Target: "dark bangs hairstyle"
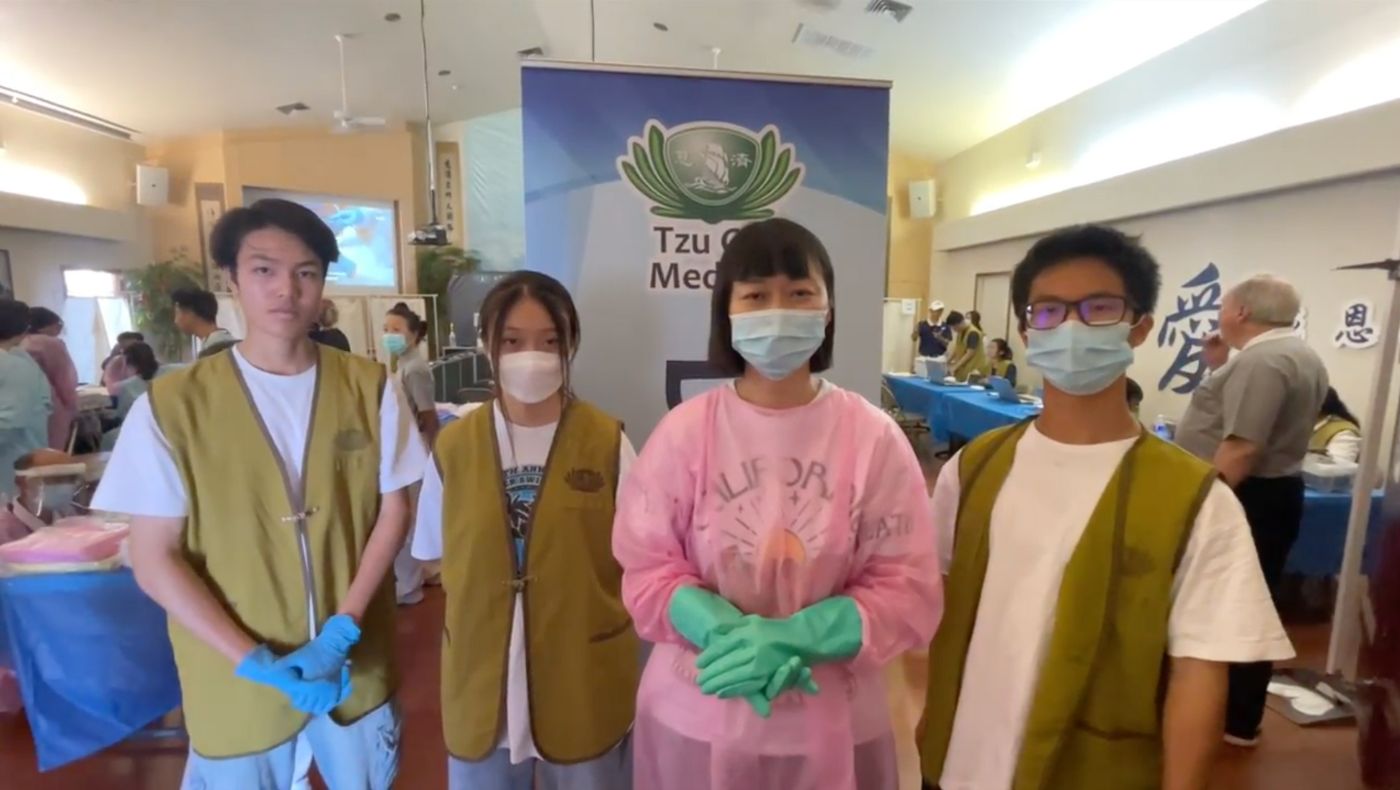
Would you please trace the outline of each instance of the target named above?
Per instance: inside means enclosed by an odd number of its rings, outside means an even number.
[[[736,233],[725,248],[716,268],[716,281],[713,291],[709,351],[709,363],[716,372],[728,376],[741,376],[747,363],[732,346],[732,328],[729,311],[735,283],[752,281],[782,275],[794,280],[818,277],[824,282],[831,314],[824,341],[810,359],[810,369],[815,374],[831,368],[834,354],[835,311],[834,270],[827,250],[817,237],[805,227],[788,219],[774,218],[747,225]]]
[[[538,302],[549,315],[559,338],[558,350],[563,374],[562,391],[566,397],[572,397],[570,368],[572,360],[579,347],[581,337],[577,310],[570,294],[559,281],[541,272],[525,270],[514,273],[499,281],[484,298],[479,314],[480,330],[483,334],[484,346],[494,371],[498,371],[502,343],[508,315],[515,306],[528,299]],[[499,380],[496,385],[499,392]]]
[[[1099,259],[1117,274],[1123,282],[1129,310],[1138,317],[1155,312],[1161,286],[1160,267],[1155,259],[1137,238],[1105,225],[1086,224],[1062,228],[1038,240],[1013,270],[1011,289],[1012,301],[1020,329],[1026,330],[1026,313],[1033,281],[1044,271],[1066,261],[1083,258]]]
[[[251,206],[235,208],[226,213],[219,219],[211,233],[210,242],[211,255],[219,268],[226,270],[233,279],[237,281],[237,256],[247,235],[266,228],[277,228],[297,237],[313,254],[321,264],[323,276],[339,257],[339,249],[334,232],[311,210],[297,203],[285,199],[267,198],[255,202]]]

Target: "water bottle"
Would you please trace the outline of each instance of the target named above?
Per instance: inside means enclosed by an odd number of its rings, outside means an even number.
[[[1172,441],[1171,430],[1164,415],[1158,414],[1156,417],[1153,428],[1154,434],[1165,441]]]
[[[448,348],[457,348],[457,341],[455,333],[455,326],[450,326],[449,330],[448,343]]]

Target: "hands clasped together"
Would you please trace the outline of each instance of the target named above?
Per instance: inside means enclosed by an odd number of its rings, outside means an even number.
[[[297,710],[313,715],[322,715],[331,711],[351,695],[352,688],[348,658],[349,652],[361,637],[361,631],[349,615],[336,615],[327,621],[316,638],[281,658],[265,645],[258,646],[241,661],[236,670],[238,677],[274,688],[283,693]]]
[[[843,596],[831,597],[780,620],[744,614],[722,597],[698,587],[689,586],[676,590],[669,605],[669,615],[678,632],[702,651],[696,663],[700,671],[697,681],[703,693],[724,698],[742,697],[765,719],[771,714],[773,700],[794,687],[813,695],[821,690],[812,678],[811,665],[850,658],[860,650],[862,625],[859,612],[853,600]]]

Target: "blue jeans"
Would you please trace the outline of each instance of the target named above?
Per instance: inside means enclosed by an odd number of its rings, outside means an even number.
[[[262,753],[239,757],[219,759],[204,757],[190,750],[181,790],[290,790],[298,779],[297,744],[301,738],[309,745],[314,761],[329,790],[390,790],[398,771],[401,719],[396,702],[391,700],[350,725],[341,727],[327,715],[311,718],[300,735]]]
[[[632,770],[629,734],[607,754],[588,762],[560,766],[536,758],[517,764],[511,764],[509,749],[498,749],[483,761],[469,762],[449,756],[448,790],[566,790],[631,790]]]

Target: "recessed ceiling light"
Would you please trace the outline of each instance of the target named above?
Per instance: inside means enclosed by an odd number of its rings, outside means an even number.
[[[451,70],[447,69],[443,69],[438,71],[438,76],[447,76],[451,74]]]
[[[459,91],[460,89],[460,85],[455,83],[451,85],[451,90],[455,91]]]
[[[401,14],[395,12],[392,12],[385,14],[384,19],[387,22],[393,23],[401,20],[402,18]]]
[[[657,30],[663,32],[669,32],[670,29],[669,26],[664,23],[660,22],[653,22],[653,27]]]

